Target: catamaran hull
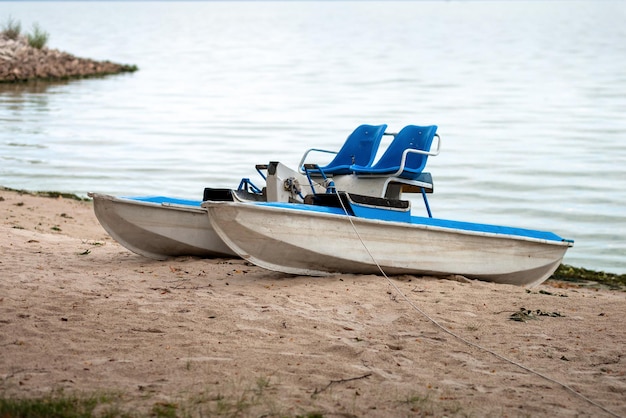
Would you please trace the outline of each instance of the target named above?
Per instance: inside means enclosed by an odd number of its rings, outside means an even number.
[[[163,260],[173,257],[186,255],[204,257],[236,257],[235,253],[228,247],[214,231],[208,218],[206,209],[199,207],[147,202],[130,199],[120,198],[102,194],[92,193],[95,214],[100,223],[110,236],[126,248],[135,253],[152,259]]]
[[[336,273],[381,274],[379,267],[388,275],[408,274],[441,276],[457,274],[467,277],[500,283],[528,286],[534,286],[544,281],[557,269],[570,243],[461,230],[398,222],[391,222],[310,211],[258,205],[245,205],[228,202],[204,202],[209,219],[215,231],[228,246],[241,257],[261,267],[290,274],[319,276]]]

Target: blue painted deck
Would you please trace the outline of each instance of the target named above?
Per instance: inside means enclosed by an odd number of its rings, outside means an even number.
[[[502,235],[508,235],[560,242],[573,242],[573,240],[566,239],[552,232],[513,227],[458,221],[415,216],[408,216],[405,221],[399,221],[397,215],[390,210],[384,208],[380,209],[371,209],[369,213],[374,216],[368,216],[369,219],[376,219],[384,221],[403,222],[415,225],[424,225],[457,230],[486,233]],[[340,215],[345,215],[345,211],[341,208],[290,203],[276,202],[263,202],[256,205],[322,213]]]
[[[175,198],[171,197],[161,196],[124,196],[120,198],[131,200],[150,203],[161,204],[166,203],[186,206],[190,206],[194,207],[199,208],[202,202],[203,201],[197,200],[192,200]]]
[[[518,236],[557,242],[574,242],[551,232],[512,227],[441,219],[416,216],[403,216],[394,211],[383,208],[367,208],[366,212],[358,209],[356,213],[367,214],[361,218],[376,219],[391,222],[402,222],[415,225],[424,225],[456,230]],[[296,203],[274,202],[257,202],[252,204],[262,206],[338,215],[345,215],[344,209],[340,208]],[[161,196],[130,196],[124,198],[126,199],[150,203],[161,204],[165,203],[199,208],[202,202],[200,201]]]

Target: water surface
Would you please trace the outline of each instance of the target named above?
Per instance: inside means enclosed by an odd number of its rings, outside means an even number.
[[[564,261],[577,266],[626,273],[626,24],[626,3],[589,1],[507,1],[232,2],[0,2],[0,20],[12,15],[27,29],[36,21],[51,35],[48,46],[85,57],[139,65],[138,73],[57,83],[29,83],[22,85],[0,85],[0,185],[31,190],[55,190],[85,195],[89,190],[119,195],[160,194],[199,199],[205,186],[235,187],[243,176],[261,184],[253,165],[276,159],[294,167],[307,148],[338,149],[356,125],[386,123],[393,132],[408,124],[437,124],[443,140],[442,155],[430,159],[427,168],[435,178],[435,193],[429,201],[437,217],[550,230],[577,242]],[[415,212],[421,211],[420,199],[413,199]]]

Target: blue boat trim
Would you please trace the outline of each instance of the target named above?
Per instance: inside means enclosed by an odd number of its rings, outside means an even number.
[[[468,222],[416,216],[410,216],[407,221],[401,221],[399,222],[417,225],[421,225],[474,232],[502,235],[511,235],[549,241],[573,243],[575,241],[566,239],[552,232],[527,229],[523,228],[493,225]],[[274,202],[262,202],[254,204],[262,206],[272,207],[337,215],[346,215],[345,211],[341,208],[294,203]],[[369,219],[376,219],[385,221],[398,222],[397,218],[396,217],[373,216],[367,218]],[[378,212],[385,213],[389,213],[389,209],[379,209]]]
[[[162,204],[170,204],[196,207],[200,207],[202,201],[198,200],[192,200],[175,198],[171,197],[161,196],[124,196],[121,198],[137,201],[149,203]]]
[[[504,235],[512,235],[552,241],[565,242],[574,242],[571,240],[567,240],[552,232],[527,229],[523,228],[474,223],[470,222],[448,220],[435,218],[411,216],[411,224],[420,224],[445,228],[480,232]]]

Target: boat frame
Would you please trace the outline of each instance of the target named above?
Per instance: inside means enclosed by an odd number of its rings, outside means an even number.
[[[566,251],[574,243],[549,232],[414,216],[410,216],[410,207],[398,208],[358,202],[346,193],[338,193],[340,205],[292,204],[277,202],[246,204],[235,202],[203,202],[214,230],[229,247],[241,257],[261,267],[290,274],[320,276],[340,273],[397,275],[402,274],[445,276],[458,274],[470,278],[531,287],[545,281],[558,267]]]

